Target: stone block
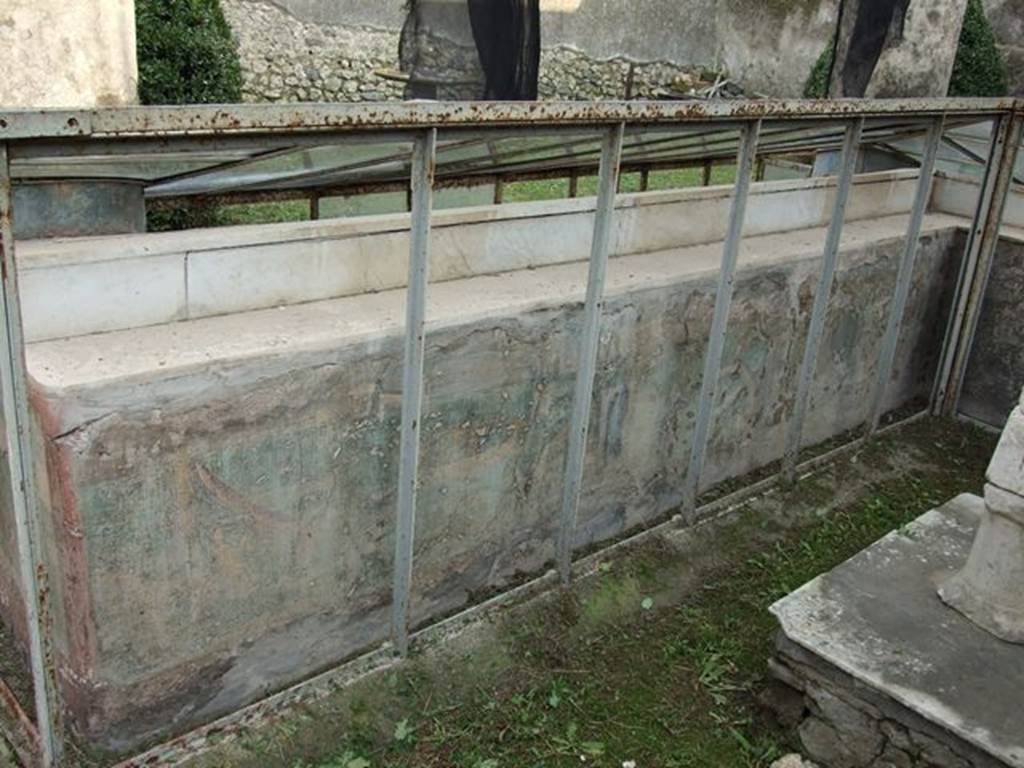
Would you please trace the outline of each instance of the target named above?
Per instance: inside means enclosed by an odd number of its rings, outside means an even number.
[[[28,259],[20,265],[19,274],[25,332],[28,341],[98,332],[172,322],[187,318],[185,253],[181,253],[142,258],[101,250],[91,258],[64,261],[56,259],[49,262]]]
[[[772,763],[771,768],[818,768],[816,764],[808,760],[805,760],[800,754],[791,754],[782,757]]]
[[[880,754],[876,756],[874,760],[870,765],[874,768],[917,768],[917,765],[911,754],[898,748],[892,744],[886,744]]]
[[[829,691],[817,686],[809,686],[806,693],[816,718],[811,718],[812,724],[805,730],[802,726],[800,732],[806,750],[815,759],[829,766],[840,768],[856,768],[869,764],[880,752],[884,742],[884,738],[878,727],[878,719]],[[816,719],[829,727],[823,727],[812,722]]]
[[[774,715],[779,724],[786,728],[795,728],[801,723],[805,715],[806,708],[803,693],[778,680],[771,680],[758,695],[758,700],[760,704]]]

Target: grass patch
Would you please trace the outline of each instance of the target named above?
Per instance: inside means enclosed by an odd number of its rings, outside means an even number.
[[[310,206],[307,200],[287,201],[219,206],[214,208],[184,206],[169,210],[151,211],[147,217],[147,231],[175,231],[193,228],[305,221],[310,219]],[[569,198],[569,179],[543,180],[514,182],[506,184],[503,191],[503,199],[507,204]],[[649,174],[648,191],[656,191],[701,186],[703,171],[699,167],[675,170],[654,171]],[[735,165],[719,165],[712,169],[710,183],[714,185],[731,184],[735,179]],[[577,196],[581,197],[596,196],[598,184],[596,175],[579,178]],[[619,192],[631,193],[640,191],[641,177],[639,173],[623,174]]]
[[[795,746],[794,738],[762,712],[756,698],[766,682],[766,660],[771,652],[775,626],[766,609],[773,601],[960,492],[980,490],[995,437],[978,429],[937,420],[920,421],[889,434],[795,485],[752,500],[734,515],[688,531],[678,531],[609,556],[592,575],[568,590],[550,593],[421,652],[395,670],[369,678],[263,726],[195,760],[192,767],[373,768],[456,766],[471,768],[529,768],[588,765],[618,768],[626,761],[665,768],[708,766],[761,767]]]

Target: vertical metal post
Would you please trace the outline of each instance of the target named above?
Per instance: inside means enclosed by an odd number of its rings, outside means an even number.
[[[1006,203],[1012,184],[1015,165],[1024,132],[1024,113],[1003,116],[994,130],[985,177],[962,266],[955,307],[947,333],[932,402],[932,411],[953,417],[957,412],[962,388],[999,238],[999,231]]]
[[[645,192],[649,190],[650,171],[650,167],[646,167],[641,170],[640,175],[640,184],[639,188],[641,192]]]
[[[320,195],[317,191],[310,195],[309,201],[310,213],[310,220],[320,220]]]
[[[3,345],[0,351],[0,384],[7,451],[6,456],[10,479],[20,573],[25,600],[30,662],[43,767],[58,765],[62,752],[62,744],[59,737],[59,713],[55,674],[46,661],[52,658],[49,628],[40,598],[40,586],[45,587],[46,576],[37,517],[41,508],[32,465],[31,428],[24,346],[13,229],[13,200],[7,144],[0,143],[0,266],[2,270],[3,290],[0,294]]]
[[[599,185],[580,344],[580,358],[575,387],[569,434],[561,517],[556,546],[556,562],[563,584],[568,585],[571,579],[571,560],[577,513],[582,484],[584,460],[597,359],[605,276],[614,220],[616,192],[620,167],[625,126],[618,124],[609,129],[603,141],[599,176]]]
[[[712,163],[709,159],[703,162],[702,171],[702,186],[706,187],[710,185],[712,176]]]
[[[917,187],[902,256],[899,266],[893,297],[890,304],[885,334],[883,338],[876,380],[868,420],[866,436],[870,437],[877,430],[882,414],[885,392],[891,376],[899,334],[910,290],[923,220],[930,198],[935,163],[944,128],[944,118],[933,119],[927,134]]]
[[[742,237],[742,232],[762,121],[758,120],[744,125],[741,130],[740,145],[737,162],[737,175],[716,295],[716,300],[703,372],[689,466],[683,493],[683,510],[686,515],[694,509],[705,457],[714,403],[717,392],[721,361],[725,345],[729,312],[731,307],[736,269]]]
[[[568,193],[570,198],[576,198],[578,195],[578,185],[579,177],[577,169],[573,168],[570,172],[569,183],[569,189]]]
[[[498,175],[495,179],[493,202],[495,205],[499,205],[503,203],[504,191],[504,178]]]
[[[930,410],[933,415],[938,415],[947,388],[955,351],[955,339],[960,335],[969,289],[967,283],[969,275],[973,275],[976,267],[981,232],[990,205],[997,175],[996,168],[1010,125],[1010,116],[1003,115],[993,120],[988,151],[972,222],[960,266],[954,298],[948,318],[930,401]]]
[[[804,423],[829,301],[833,285],[846,209],[855,172],[864,122],[862,117],[847,125],[843,145],[834,206],[825,244],[822,270],[816,291],[798,382],[798,389],[792,417],[789,424],[782,469],[783,477],[791,481],[794,477],[797,460],[801,445]]]
[[[422,406],[425,339],[424,332],[426,295],[429,263],[429,244],[437,135],[436,129],[430,129],[415,139],[412,158],[411,181],[412,211],[410,229],[410,252],[407,296],[400,438],[400,459],[398,484],[392,616],[392,643],[397,654],[404,656],[408,653],[409,637],[408,615],[412,577],[420,427]]]

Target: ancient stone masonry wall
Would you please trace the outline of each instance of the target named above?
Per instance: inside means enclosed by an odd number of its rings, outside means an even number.
[[[403,83],[380,76],[379,70],[398,70],[398,31],[366,25],[335,25],[301,21],[272,4],[242,0],[222,0],[226,15],[236,34],[244,77],[243,93],[247,101],[314,101],[343,102],[400,99],[403,95]],[[636,97],[656,97],[689,69],[669,62],[635,62],[622,56],[599,61],[568,45],[543,50],[540,79],[540,96],[545,99],[580,99],[623,98],[629,93]]]
[[[397,69],[399,31],[364,25],[328,25],[301,21],[272,4],[239,0],[221,0],[225,14],[236,34],[244,77],[243,94],[246,101],[370,101],[400,99],[403,93],[402,83],[380,77],[374,72],[384,68]]]
[[[799,725],[799,734],[805,753],[814,761],[830,768],[1000,768],[1001,763],[891,699],[869,691],[849,676],[821,661],[784,637],[780,637],[777,654],[774,658],[775,671],[780,677],[799,680],[802,696],[794,704],[780,688],[770,703],[791,725]]]
[[[623,57],[600,60],[591,57],[574,47],[561,46],[543,50],[540,71],[540,97],[546,99],[581,99],[654,98],[664,94],[677,78],[688,73],[692,70],[667,61],[639,62]]]

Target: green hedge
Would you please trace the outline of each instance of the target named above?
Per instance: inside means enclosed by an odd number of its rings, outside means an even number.
[[[242,77],[236,44],[218,0],[136,0],[137,49],[139,72],[139,99],[145,104],[232,103],[241,100]]]
[[[984,11],[982,0],[968,0],[957,53],[948,91],[948,96],[977,97],[992,97],[1005,96],[1009,90],[1006,66],[997,47],[995,38]]]
[[[144,104],[234,103],[241,101],[242,78],[236,43],[218,0],[136,0],[137,51],[139,74],[139,100]],[[212,226],[219,223],[218,208],[202,205],[184,205],[174,209],[147,212],[148,231],[163,231]]]

